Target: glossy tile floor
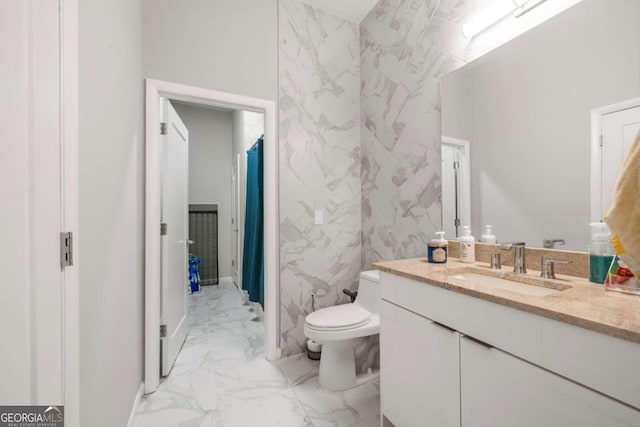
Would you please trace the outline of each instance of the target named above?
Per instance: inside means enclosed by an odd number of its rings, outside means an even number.
[[[298,427],[309,426],[320,427],[329,426],[380,427],[380,414],[379,381],[373,381],[343,392],[331,392],[318,388],[318,362],[311,361],[304,355],[297,355],[271,363],[264,358],[264,327],[255,309],[243,304],[242,295],[231,282],[219,285],[204,287],[202,293],[190,296],[190,317],[188,336],[171,372],[156,392],[146,397],[141,404],[136,422],[137,427],[187,426],[191,427],[210,426],[233,427],[257,426]]]

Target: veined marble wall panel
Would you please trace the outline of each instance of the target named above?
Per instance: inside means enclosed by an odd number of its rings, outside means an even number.
[[[439,78],[472,60],[473,52],[470,41],[462,36],[461,25],[470,15],[490,2],[483,0],[381,0],[360,25],[361,77],[362,165],[362,267],[367,270],[374,261],[421,256],[425,256],[426,243],[441,226],[441,202],[440,109]]]
[[[299,352],[305,347],[306,340],[303,329],[305,316],[312,311],[312,293],[315,297],[315,309],[349,301],[342,293],[343,288],[355,289],[358,283],[361,261],[360,59],[359,30],[357,25],[294,0],[279,0],[279,115],[280,153],[280,290],[281,346],[284,356]],[[324,225],[314,225],[314,210],[324,210]]]

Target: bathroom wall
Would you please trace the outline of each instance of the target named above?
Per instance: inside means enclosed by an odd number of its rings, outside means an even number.
[[[412,257],[424,254],[426,242],[441,225],[439,78],[463,64],[462,56],[454,47],[461,36],[450,29],[456,25],[449,20],[458,17],[453,11],[464,2],[429,0],[381,0],[360,25],[362,96],[361,100],[362,122],[362,221],[363,269],[369,268],[371,263],[379,260]]]
[[[362,268],[367,269],[374,262],[379,260],[423,256],[426,243],[441,226],[440,135],[440,105],[439,82],[440,78],[479,56],[489,51],[548,18],[540,7],[518,23],[507,23],[506,27],[500,25],[471,41],[463,37],[461,29],[464,22],[488,4],[482,0],[380,0],[360,25],[362,156]],[[554,12],[575,4],[577,0],[558,0]]]
[[[171,0],[142,0],[143,6],[142,26],[143,32],[143,56],[144,76],[178,83],[272,100],[277,100],[277,0],[191,0],[187,2]]]
[[[360,114],[359,33],[357,25],[294,0],[279,0],[279,41],[280,223],[281,347],[285,356],[301,351],[306,340],[303,330],[305,316],[312,311],[312,293],[315,297],[315,309],[349,301],[342,293],[343,288],[356,289],[361,262],[360,225]],[[314,225],[314,210],[323,210],[324,221],[322,225]]]
[[[173,102],[174,108],[186,126],[189,132],[189,204],[218,204],[218,256],[219,278],[231,277],[231,185],[233,129],[233,112],[195,106]]]
[[[137,0],[85,0],[78,2],[79,10],[79,233],[78,238],[80,362],[80,426],[104,427],[125,426],[143,376],[144,311],[143,284],[144,262],[144,147],[141,13],[141,2]]]

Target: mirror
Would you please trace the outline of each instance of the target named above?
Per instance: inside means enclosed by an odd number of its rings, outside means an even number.
[[[455,234],[455,218],[460,218],[462,225],[470,224],[478,242],[486,224],[491,224],[498,242],[523,241],[533,247],[543,247],[543,239],[562,239],[566,244],[555,249],[586,251],[589,239],[589,223],[601,219],[608,209],[613,189],[625,152],[640,130],[640,106],[640,74],[640,3],[636,0],[584,0],[509,42],[446,76],[441,80],[443,169],[443,228],[449,237]],[[603,149],[597,142],[601,133],[604,139]]]

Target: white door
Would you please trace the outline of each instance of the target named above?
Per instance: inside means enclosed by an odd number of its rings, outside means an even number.
[[[604,216],[611,206],[614,189],[624,161],[626,154],[640,132],[640,107],[635,107],[620,111],[603,115],[602,118],[602,149],[601,153],[602,165],[602,184],[600,218]]]
[[[240,165],[239,167],[240,158],[238,154],[232,165],[232,211],[231,226],[232,234],[231,238],[232,242],[232,272],[233,282],[239,287],[241,286],[240,279],[240,274],[239,267],[240,263],[239,224],[239,215],[240,209],[239,205],[240,201],[240,183],[239,175]]]
[[[64,276],[60,260],[60,234],[63,225],[61,180],[60,65],[60,22],[58,1],[24,0],[5,0],[0,3],[0,123],[2,130],[0,164],[0,237],[0,320],[3,342],[0,346],[0,403],[4,405],[34,404],[63,405],[62,308]]]
[[[161,223],[166,225],[166,232],[161,239],[161,323],[166,329],[166,336],[161,339],[161,368],[163,377],[168,375],[186,337],[186,319],[188,312],[188,166],[188,131],[168,99],[162,99],[162,122],[166,124],[166,132],[162,139],[162,180]]]

